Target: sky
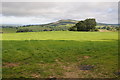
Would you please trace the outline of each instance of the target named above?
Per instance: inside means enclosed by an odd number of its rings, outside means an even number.
[[[118,23],[118,2],[2,2],[2,6],[1,11],[0,18],[2,18],[2,22],[1,20],[0,23],[7,24],[45,24],[57,21],[63,19],[81,20],[84,20],[88,18],[95,18],[97,22],[101,23],[116,24]]]

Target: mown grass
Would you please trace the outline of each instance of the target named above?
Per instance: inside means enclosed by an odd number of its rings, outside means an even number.
[[[114,40],[118,39],[118,33],[116,32],[79,32],[65,31],[53,31],[49,32],[49,31],[47,32],[33,32],[19,33],[15,33],[3,34],[2,36],[2,40],[68,40],[83,41],[101,41],[110,40]]]
[[[2,48],[3,56],[3,60],[2,58],[3,64],[3,78],[17,78],[21,77],[32,78],[46,78],[50,77],[65,78],[112,78],[118,76],[113,73],[117,72],[118,68],[118,44],[117,35],[119,35],[115,32],[102,32],[104,33],[96,32],[40,32],[38,33],[28,33],[8,34],[3,34],[3,50]],[[93,70],[80,70],[80,65],[93,65],[95,66]],[[21,38],[17,38],[18,35]],[[29,39],[25,37],[29,36]],[[31,36],[35,35],[34,36],[34,37]]]

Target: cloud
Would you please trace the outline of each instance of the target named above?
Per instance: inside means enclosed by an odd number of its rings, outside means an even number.
[[[35,24],[37,23],[42,24],[57,21],[55,20],[66,19],[82,20],[88,18],[96,18],[98,22],[111,23],[117,23],[118,11],[118,3],[116,2],[3,2],[2,7],[3,19],[3,23],[18,23],[23,24],[27,23],[28,24]]]

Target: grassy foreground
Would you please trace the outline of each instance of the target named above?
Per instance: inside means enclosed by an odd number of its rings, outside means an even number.
[[[49,78],[53,77],[62,78],[113,78],[118,76],[114,73],[118,71],[118,33],[116,32],[69,32],[65,31],[61,32],[59,31],[57,32],[39,32],[23,33],[19,33],[3,34],[3,40],[2,38],[3,47],[2,52],[3,50],[3,60],[2,58],[3,64],[3,78],[17,78],[21,77],[32,78]],[[80,69],[82,65],[91,65],[95,67],[91,70],[82,70]]]

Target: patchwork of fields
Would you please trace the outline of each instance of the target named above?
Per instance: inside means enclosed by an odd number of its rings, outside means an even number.
[[[115,73],[118,71],[118,33],[116,32],[81,32],[61,31],[53,31],[49,32],[42,32],[14,33],[10,33],[2,34],[2,44],[3,50],[2,48],[3,74],[3,78],[17,78],[21,77],[30,78],[50,78],[54,77],[59,78],[113,78],[119,76]],[[92,69],[88,70],[81,70],[82,66],[84,66],[85,65],[94,66]]]

